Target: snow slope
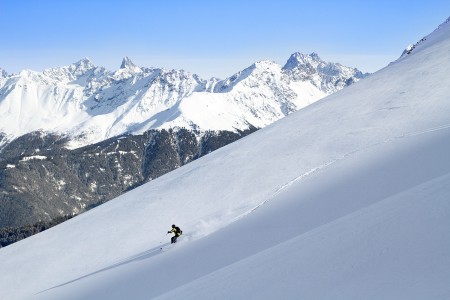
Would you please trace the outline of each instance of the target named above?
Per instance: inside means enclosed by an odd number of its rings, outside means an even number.
[[[316,54],[306,55],[295,53],[290,58],[288,68],[269,61],[258,62],[224,80],[213,79],[205,80],[194,74],[181,70],[171,70],[137,67],[127,56],[123,60],[120,69],[113,72],[93,65],[89,59],[85,58],[69,66],[50,69],[40,72],[25,70],[16,75],[9,75],[0,68],[0,136],[6,136],[0,142],[0,146],[22,135],[35,131],[49,132],[67,136],[70,141],[67,147],[74,148],[102,141],[108,138],[126,133],[140,133],[150,129],[169,128],[185,128],[203,131],[210,130],[226,130],[230,131],[245,130],[252,126],[260,128],[280,119],[293,112],[366,76],[356,69],[322,61]]]
[[[49,230],[0,250],[0,290],[5,299],[409,299],[450,299],[450,159],[450,87],[448,76],[450,41],[450,25],[444,24],[408,55],[369,77],[257,132]],[[185,234],[175,247],[168,247],[165,233],[173,222],[181,226]],[[167,250],[159,251],[161,244]]]

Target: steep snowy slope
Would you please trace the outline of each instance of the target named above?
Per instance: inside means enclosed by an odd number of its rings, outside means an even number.
[[[8,141],[34,131],[52,132],[70,137],[69,148],[75,148],[94,143],[125,133],[141,133],[149,129],[181,127],[198,130],[245,130],[251,126],[260,128],[291,113],[366,76],[356,69],[322,61],[316,54],[306,55],[297,53],[292,55],[314,63],[314,65],[302,63],[297,59],[289,65],[289,70],[269,61],[259,62],[225,80],[210,79],[205,81],[198,76],[182,70],[171,70],[137,67],[127,56],[123,59],[120,69],[113,72],[93,65],[89,59],[85,58],[69,66],[49,69],[41,73],[27,70],[17,75],[8,75],[0,69],[0,132],[8,138],[1,142],[0,147]],[[295,74],[307,72],[310,76],[299,77]]]
[[[159,178],[120,197],[52,229],[0,250],[0,290],[7,299],[321,299],[445,299],[449,297],[450,259],[450,161],[447,156],[450,151],[450,85],[448,81],[450,26],[446,23],[430,35],[407,56],[367,78],[249,136]],[[168,237],[164,235],[173,222],[183,227],[184,236],[175,247],[167,247]],[[161,244],[167,250],[159,251]]]

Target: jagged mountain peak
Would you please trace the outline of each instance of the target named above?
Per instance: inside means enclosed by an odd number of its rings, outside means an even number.
[[[131,60],[128,56],[125,56],[122,61],[120,68],[120,69],[133,68],[137,67]]]
[[[147,71],[135,65],[128,56],[125,56],[122,60],[122,62],[119,70],[116,71],[114,77],[115,75],[116,79],[121,79],[130,78],[134,76],[139,73],[141,73]]]
[[[4,69],[0,68],[0,78],[4,78],[8,76],[8,74]]]

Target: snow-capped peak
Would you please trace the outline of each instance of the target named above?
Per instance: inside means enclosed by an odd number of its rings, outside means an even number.
[[[259,77],[260,74],[269,73],[273,74],[278,73],[276,74],[281,73],[281,66],[278,64],[272,61],[268,60],[262,60],[257,62],[256,62],[249,67],[238,73],[242,76],[241,77],[245,78],[250,76]]]
[[[215,87],[214,91],[222,93],[231,91],[237,84],[247,79],[250,80],[257,79],[255,80],[261,79],[262,74],[266,73],[275,74],[281,74],[281,66],[274,62],[269,60],[262,60],[255,63],[243,70],[225,79],[226,80],[219,81]]]
[[[88,70],[94,68],[94,66],[89,58],[86,57],[71,65],[70,68],[72,65],[75,69],[80,70]]]
[[[272,67],[277,67],[278,69],[279,65],[278,64],[272,61],[268,60],[261,60],[259,61],[258,61],[251,66],[252,67],[256,69],[264,69]]]
[[[83,75],[87,72],[95,68],[95,67],[90,60],[86,57],[82,59],[75,63],[70,65],[68,68],[69,72],[70,72],[76,77],[82,76]]]
[[[320,58],[317,53],[305,54],[298,52],[294,52],[290,57],[284,66],[283,69],[287,70],[291,70],[297,68],[305,68],[316,67],[318,64],[323,62]]]
[[[68,72],[72,74],[73,76],[78,77],[83,75],[87,72],[95,68],[94,64],[89,60],[90,59],[86,57],[72,64],[67,67]]]
[[[77,80],[96,68],[90,60],[86,57],[68,66],[62,67],[51,68],[43,71],[43,74],[49,77],[58,81],[67,82]]]
[[[369,74],[364,74],[360,71],[358,69],[344,66],[338,63],[325,62],[319,57],[317,53],[305,54],[297,52],[292,54],[284,66],[283,69],[286,74],[295,81],[309,81],[323,91],[330,93],[335,92],[340,89],[367,76]]]

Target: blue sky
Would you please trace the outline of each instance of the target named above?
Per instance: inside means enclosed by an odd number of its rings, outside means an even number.
[[[44,0],[36,1],[0,0],[0,20],[2,28],[0,52],[0,67],[13,74],[25,69],[40,71],[46,68],[68,65],[84,57],[90,58],[95,65],[100,65],[112,70],[119,68],[122,58],[128,55],[138,66],[184,69],[206,78],[212,76],[227,77],[259,60],[268,59],[283,65],[291,54],[297,51],[305,53],[317,52],[322,59],[337,62],[371,72],[378,70],[397,58],[405,47],[415,42],[432,31],[450,16],[450,0],[406,1],[401,0],[345,1],[318,0],[314,1],[293,1],[287,0],[261,1],[189,1],[185,0],[157,1],[129,0],[125,1],[103,0]]]

